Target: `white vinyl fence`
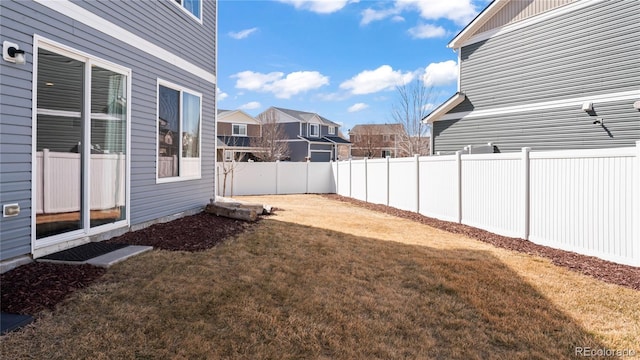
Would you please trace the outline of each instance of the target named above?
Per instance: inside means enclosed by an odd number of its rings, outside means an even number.
[[[319,193],[336,193],[332,173],[332,164],[327,162],[217,162],[217,195],[224,196],[283,194]]]
[[[46,149],[36,153],[36,208],[36,214],[47,214],[79,211],[81,200],[81,156],[77,153],[52,152]],[[90,206],[91,210],[101,210],[110,209],[125,205],[126,197],[125,180],[126,156],[122,154],[91,154],[91,201]]]
[[[640,266],[640,140],[635,147],[607,149],[541,152],[532,152],[526,148],[518,153],[435,156],[391,159],[350,160],[333,163],[239,163],[234,171],[233,195],[306,193],[332,193],[412,211],[431,217],[465,224],[503,235],[530,240],[535,243],[592,256],[619,263]],[[221,164],[218,164],[218,194],[222,195]],[[227,179],[227,196],[231,181]]]

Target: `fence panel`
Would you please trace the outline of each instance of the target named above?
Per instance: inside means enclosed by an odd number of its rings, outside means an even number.
[[[332,180],[333,178],[333,168],[332,163],[326,162],[308,162],[308,182],[307,193],[335,193],[335,184]]]
[[[302,194],[307,192],[307,188],[308,176],[307,172],[308,163],[304,162],[278,162],[274,164],[277,169],[277,194]]]
[[[507,154],[468,155],[462,155],[462,223],[487,230],[497,234],[514,237],[521,237],[524,232],[524,208],[523,197],[522,158],[521,153],[509,153]]]
[[[389,206],[404,210],[413,211],[418,211],[418,178],[416,158],[401,158],[391,159],[389,165]]]
[[[638,221],[639,214],[634,214],[634,191],[637,191],[640,179],[634,179],[634,168],[638,162],[635,156],[636,148],[609,149],[531,153],[530,208],[530,240],[535,243],[594,256],[621,263],[634,264],[634,252],[640,244],[640,239],[634,239],[634,222]],[[636,266],[640,263],[640,259],[635,259]]]
[[[277,193],[276,174],[276,170],[275,163],[252,163],[238,162],[233,165],[229,163],[226,164],[218,163],[218,194],[223,196],[246,195],[264,195]],[[226,178],[226,191],[223,193],[223,182],[225,181],[222,166],[232,166],[232,171],[229,172]]]
[[[387,159],[372,159],[367,161],[367,192],[368,202],[387,205],[388,199],[388,167]]]
[[[351,174],[350,161],[341,161],[336,163],[337,174],[334,176],[338,179],[336,185],[338,194],[343,196],[347,196],[347,197],[351,196]]]
[[[458,172],[456,156],[441,156],[421,157],[419,170],[420,182],[420,188],[419,192],[420,196],[419,209],[421,214],[427,216],[449,221],[458,221]]]
[[[351,160],[351,197],[360,200],[366,201],[367,197],[367,187],[366,168],[366,164],[364,160]]]

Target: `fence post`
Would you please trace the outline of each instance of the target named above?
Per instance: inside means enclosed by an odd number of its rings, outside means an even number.
[[[365,186],[365,202],[368,202],[368,159],[366,156],[364,159],[364,168]]]
[[[523,215],[524,219],[523,230],[523,239],[528,240],[530,231],[530,155],[529,157],[531,148],[525,146],[522,150],[522,164],[523,206]]]
[[[390,200],[390,156],[386,156],[386,205],[389,206]]]
[[[43,184],[42,188],[37,190],[36,194],[40,191],[42,197],[43,205],[42,209],[43,213],[51,212],[50,205],[49,206],[50,200],[48,197],[51,192],[49,189],[49,184],[48,180],[51,178],[50,171],[50,158],[49,149],[45,148],[43,151],[42,162],[43,162],[41,174],[42,174]]]
[[[420,155],[418,154],[414,154],[416,174],[416,197],[415,212],[419,214],[420,208],[420,185],[419,164],[419,159]]]
[[[309,168],[310,160],[307,160],[306,165],[306,173],[305,171],[306,178],[306,182],[305,193],[308,194],[309,192]]]
[[[275,165],[275,183],[276,195],[279,194],[279,183],[278,179],[279,167],[280,160],[276,160]]]
[[[462,224],[462,170],[461,155],[461,151],[456,151],[456,161],[457,175],[456,179],[457,183],[457,222]]]
[[[353,159],[349,158],[349,195],[347,196],[352,197],[352,160]]]
[[[339,194],[339,184],[340,180],[339,173],[339,163],[337,159],[335,162],[335,193],[338,194]]]
[[[636,141],[635,162],[633,178],[633,183],[636,184],[634,189],[635,199],[633,199],[633,208],[632,212],[633,218],[637,219],[640,215],[640,141]],[[632,244],[633,248],[633,261],[635,264],[635,266],[640,266],[640,221],[633,221],[633,233],[632,241],[636,242]]]

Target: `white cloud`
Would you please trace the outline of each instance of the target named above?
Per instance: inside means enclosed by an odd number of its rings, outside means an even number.
[[[417,10],[422,18],[431,20],[442,19],[440,18],[452,20],[459,25],[464,25],[471,21],[478,12],[471,0],[448,0],[444,1],[440,0],[396,0],[396,8],[403,10]]]
[[[360,24],[362,25],[366,25],[372,22],[382,20],[388,17],[394,16],[399,14],[399,10],[395,8],[384,9],[380,10],[376,10],[369,8],[361,12],[362,18]]]
[[[429,64],[425,69],[425,71],[422,77],[422,81],[428,86],[436,86],[447,85],[453,82],[456,82],[458,78],[458,65],[456,61],[452,60],[442,62]]]
[[[239,108],[243,110],[249,110],[256,109],[261,107],[261,105],[260,103],[256,101],[252,101],[252,102],[247,103],[240,106]]]
[[[436,104],[432,103],[428,103],[424,105],[423,108],[426,111],[430,111],[434,110],[437,106]]]
[[[228,96],[228,94],[221,91],[220,88],[216,88],[216,93],[218,102],[219,101],[221,101],[227,98]]]
[[[429,24],[421,24],[408,30],[409,34],[414,38],[421,39],[442,37],[446,35],[446,30],[442,27]]]
[[[257,26],[253,28],[247,29],[236,32],[229,32],[229,36],[235,39],[242,39],[246,38],[250,35],[258,30]]]
[[[415,11],[419,12],[421,17],[428,20],[447,19],[452,21],[459,25],[465,25],[473,19],[478,12],[476,7],[471,0],[396,0],[390,8],[375,10],[370,8],[363,11],[362,14],[361,25],[366,25],[374,21],[382,20],[391,17],[393,19],[403,12]]]
[[[356,103],[348,108],[347,111],[350,112],[357,112],[365,109],[369,107],[370,106],[364,103]]]
[[[340,10],[345,7],[348,3],[352,3],[359,2],[356,0],[278,0],[278,1],[289,4],[293,5],[297,9],[306,10],[322,14],[327,14],[335,12]]]
[[[414,78],[414,74],[410,72],[403,73],[399,70],[394,71],[390,65],[383,65],[374,70],[366,70],[339,85],[341,89],[349,90],[353,94],[366,94],[373,93],[385,90],[390,90],[395,89],[396,86],[405,84],[409,82]]]
[[[244,71],[231,76],[238,79],[236,82],[236,88],[262,92],[268,92],[279,98],[287,99],[294,95],[318,88],[329,84],[329,77],[323,75],[316,71],[303,71],[293,72],[286,75],[281,72],[273,72],[266,74],[250,71]]]

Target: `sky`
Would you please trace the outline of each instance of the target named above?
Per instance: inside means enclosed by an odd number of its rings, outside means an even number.
[[[435,108],[457,91],[458,64],[456,52],[446,46],[487,4],[489,0],[388,0],[382,1],[358,0],[218,0],[218,108],[226,110],[240,109],[253,116],[273,106],[316,113],[341,125],[341,130],[345,135],[355,124],[392,123],[392,107],[399,102],[397,86],[421,80],[431,91],[427,110]]]

